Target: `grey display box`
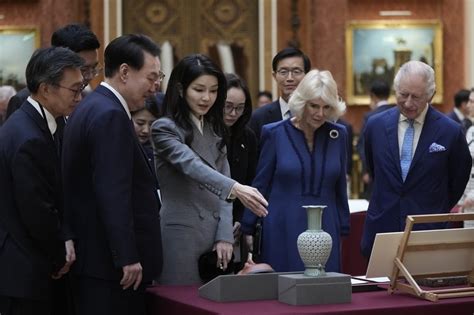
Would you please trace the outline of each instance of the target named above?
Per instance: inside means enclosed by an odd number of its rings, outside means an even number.
[[[205,284],[199,288],[199,295],[204,298],[219,302],[229,302],[242,301],[278,299],[278,275],[298,274],[294,272],[288,272],[284,273],[266,273],[243,275],[223,275],[216,278]]]
[[[307,277],[300,273],[288,275],[280,275],[278,278],[278,301],[293,305],[335,304],[346,303],[350,303],[352,291],[351,278],[349,275],[337,273],[329,272],[325,276],[315,277]]]

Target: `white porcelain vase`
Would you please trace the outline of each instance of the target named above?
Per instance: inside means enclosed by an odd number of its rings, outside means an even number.
[[[323,209],[327,207],[323,205],[308,205],[302,207],[307,210],[308,222],[308,229],[299,235],[297,241],[297,245],[300,256],[305,266],[304,276],[321,276],[325,275],[325,265],[331,252],[332,246],[332,239],[329,233],[322,230],[322,219]]]

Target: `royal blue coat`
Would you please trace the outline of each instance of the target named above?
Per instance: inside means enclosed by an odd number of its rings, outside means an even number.
[[[278,272],[305,270],[297,249],[297,237],[308,228],[306,209],[301,206],[308,205],[326,205],[323,215],[322,228],[331,235],[333,240],[333,246],[330,257],[326,265],[326,271],[340,271],[340,236],[349,234],[349,212],[346,183],[346,131],[344,126],[327,122],[315,131],[313,149],[312,153],[308,148],[303,132],[296,128],[289,119],[266,125],[262,128],[261,147],[261,153],[253,186],[259,190],[269,202],[268,215],[263,219],[262,261],[268,263]],[[242,222],[242,232],[252,235],[257,217],[246,208]]]

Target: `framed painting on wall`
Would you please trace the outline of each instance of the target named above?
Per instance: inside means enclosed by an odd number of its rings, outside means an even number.
[[[346,82],[347,102],[351,105],[368,105],[370,101],[369,92],[372,82],[376,80],[385,80],[392,88],[393,97],[393,78],[402,64],[411,60],[419,60],[428,64],[435,70],[436,93],[432,103],[441,103],[443,96],[442,51],[442,23],[437,20],[374,20],[370,21],[349,21],[346,28]]]
[[[24,26],[4,26],[0,25],[0,85],[12,85],[18,90],[26,86],[25,70],[28,62],[35,49],[40,46],[40,39],[38,27]]]

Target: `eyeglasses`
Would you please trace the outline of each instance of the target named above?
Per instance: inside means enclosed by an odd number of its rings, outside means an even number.
[[[292,76],[299,76],[304,75],[304,70],[300,68],[286,69],[288,68],[282,68],[276,71],[276,73],[283,77],[287,77],[291,72]]]
[[[103,67],[99,65],[94,66],[96,67],[86,66],[81,68],[81,72],[84,78],[89,79],[91,79],[98,76],[99,74],[103,69]]]
[[[74,93],[74,98],[76,98],[81,95],[82,91],[84,90],[87,85],[80,85],[82,86],[78,89],[74,89],[57,84],[53,84],[56,86],[60,88],[63,88],[68,90]]]
[[[241,115],[244,111],[245,110],[245,106],[240,106],[234,107],[234,106],[230,104],[226,104],[224,107],[224,113],[229,114],[231,114],[235,109],[235,113],[238,115]]]
[[[166,77],[165,73],[160,70],[159,73],[158,77],[158,81],[162,82],[165,77]]]
[[[162,82],[165,77],[166,77],[165,73],[164,73],[160,70],[157,76],[154,75],[153,77],[148,77],[147,79],[151,82],[155,83],[160,82]]]

